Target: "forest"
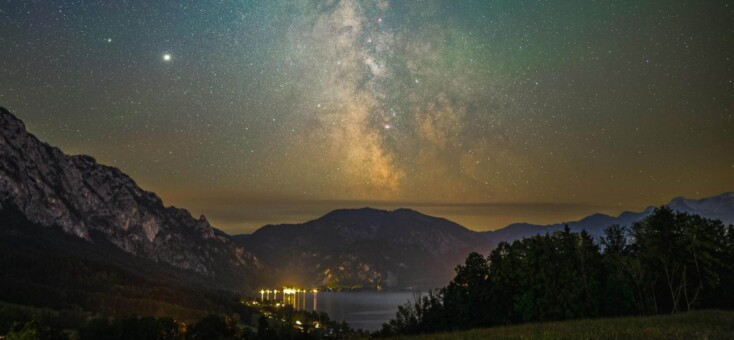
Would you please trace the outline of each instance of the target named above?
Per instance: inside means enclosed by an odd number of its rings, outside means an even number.
[[[647,217],[629,227],[614,225],[607,228],[603,236],[596,239],[586,232],[574,233],[569,229],[532,237],[510,243],[502,242],[486,257],[477,253],[470,254],[463,265],[457,266],[455,277],[446,287],[415,298],[399,308],[394,319],[383,325],[379,335],[389,336],[451,331],[515,324],[604,317],[669,314],[699,309],[734,309],[734,226],[693,215],[673,211],[663,205]]]

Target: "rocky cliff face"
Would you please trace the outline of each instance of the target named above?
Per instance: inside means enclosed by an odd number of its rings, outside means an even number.
[[[258,259],[228,238],[215,235],[213,228],[203,216],[197,219],[192,217],[188,211],[165,206],[159,197],[138,187],[132,179],[117,169],[99,164],[90,156],[67,156],[59,149],[45,144],[26,131],[24,124],[5,109],[0,108],[0,210],[11,206],[21,212],[30,222],[47,227],[58,227],[70,234],[94,243],[96,237],[102,237],[130,255],[145,258],[210,277],[219,276],[231,276],[233,282],[241,281],[248,273],[259,267]]]

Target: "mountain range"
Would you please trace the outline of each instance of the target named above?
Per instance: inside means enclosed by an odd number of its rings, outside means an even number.
[[[232,236],[215,229],[204,216],[195,219],[187,210],[166,206],[158,196],[139,187],[133,180],[118,169],[100,164],[87,155],[71,156],[39,140],[27,131],[24,124],[7,110],[0,108],[0,300],[13,302],[95,310],[106,308],[122,313],[126,304],[139,313],[143,305],[154,313],[176,311],[184,315],[193,310],[210,310],[216,306],[216,292],[243,293],[265,286],[291,284],[337,288],[430,288],[442,286],[452,278],[454,269],[471,251],[486,254],[498,243],[558,230],[567,224],[574,231],[586,230],[597,237],[611,224],[630,225],[651,213],[654,208],[650,207],[641,212],[625,212],[617,216],[594,214],[577,221],[550,225],[514,224],[494,231],[476,232],[446,219],[424,215],[411,209],[388,211],[368,208],[335,210],[317,219],[300,224],[267,225],[250,234]],[[734,192],[697,200],[675,198],[667,205],[677,210],[722,220],[726,224],[734,223]]]
[[[634,212],[626,211],[616,216],[598,213],[590,215],[579,220],[548,225],[542,225],[522,223],[514,223],[498,230],[482,232],[482,234],[494,244],[504,241],[509,242],[531,236],[561,230],[568,224],[571,231],[578,232],[585,230],[593,236],[598,237],[603,235],[604,229],[611,225],[630,226],[635,222],[643,219],[654,211],[655,206],[650,206],[640,212]],[[674,198],[666,205],[674,210],[720,220],[725,224],[734,224],[734,192],[727,192],[719,195],[701,199],[688,199],[681,197]]]
[[[476,232],[445,219],[428,216],[409,209],[387,211],[368,208],[343,210],[336,210],[320,218],[301,224],[267,225],[248,235],[239,235],[232,237],[254,254],[286,280],[331,287],[431,288],[445,285],[453,276],[455,266],[462,263],[468,254],[473,251],[486,254],[501,241],[510,242],[535,235],[561,230],[567,225],[574,232],[585,230],[595,237],[600,237],[609,225],[629,226],[651,214],[656,207],[651,206],[640,212],[624,212],[615,217],[597,213],[578,220],[548,225],[516,223],[494,231]],[[696,201],[679,197],[666,204],[675,210],[720,220],[726,224],[734,224],[734,191]]]

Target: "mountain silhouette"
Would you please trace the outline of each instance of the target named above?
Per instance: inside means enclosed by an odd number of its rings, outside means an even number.
[[[239,235],[234,238],[262,259],[264,263],[277,269],[284,280],[297,280],[301,283],[340,288],[356,287],[387,288],[432,288],[448,282],[453,274],[453,268],[472,251],[487,253],[491,248],[491,244],[476,233],[446,219],[429,216],[410,209],[401,209],[390,211],[368,208],[335,210],[317,219],[301,224],[268,225],[249,235]]]

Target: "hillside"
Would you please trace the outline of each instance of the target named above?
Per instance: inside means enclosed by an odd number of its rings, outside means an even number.
[[[472,251],[487,253],[491,248],[491,244],[476,233],[448,220],[429,216],[407,209],[391,211],[364,208],[336,210],[318,219],[301,224],[268,225],[249,235],[240,235],[235,238],[268,265],[276,269],[284,281],[332,287],[347,287],[356,286],[374,288],[431,288],[447,283],[453,274],[453,268],[462,261]]]
[[[142,189],[129,177],[117,169],[99,164],[90,156],[70,156],[40,141],[26,130],[24,124],[5,109],[0,108],[0,222],[2,270],[0,276],[2,299],[19,303],[28,303],[58,295],[61,307],[83,306],[92,308],[100,300],[93,297],[94,293],[109,294],[116,299],[127,293],[127,298],[165,298],[165,294],[154,294],[157,286],[177,297],[170,300],[182,301],[180,294],[188,290],[224,291],[239,292],[256,283],[260,265],[255,257],[227,237],[216,235],[212,227],[203,216],[196,219],[186,210],[165,206],[158,196]]]

